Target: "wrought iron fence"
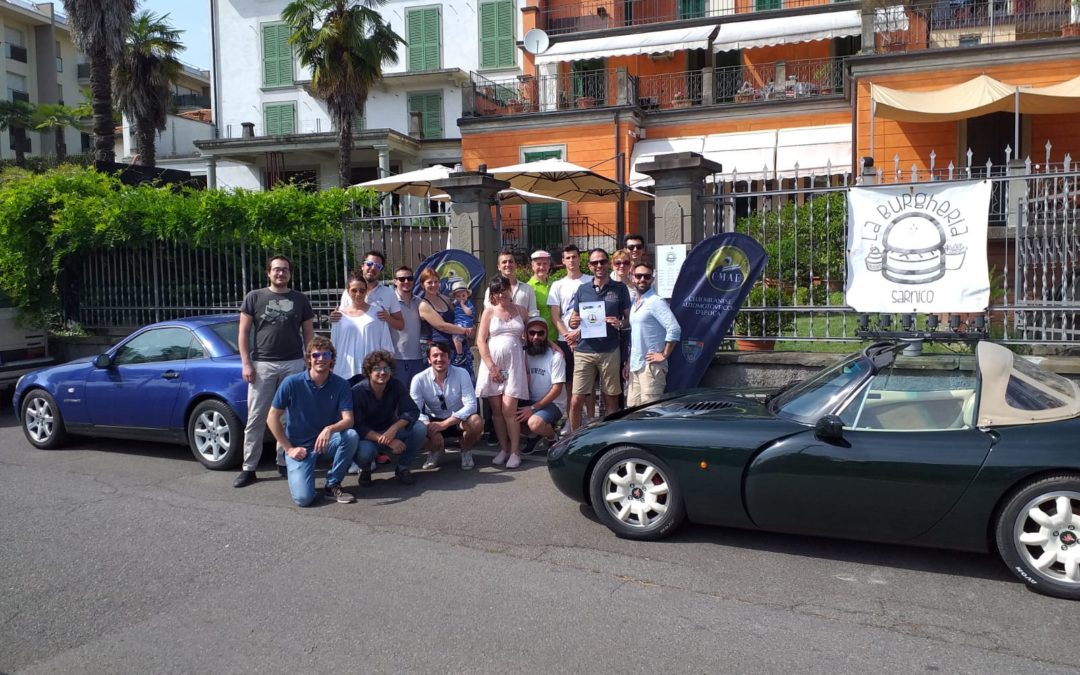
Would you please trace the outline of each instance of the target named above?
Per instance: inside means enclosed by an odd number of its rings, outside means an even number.
[[[103,249],[90,253],[82,263],[77,320],[87,328],[131,327],[157,321],[204,314],[237,312],[245,293],[266,284],[265,262],[270,255],[285,255],[294,262],[293,287],[308,294],[317,313],[317,329],[328,330],[327,313],[336,306],[346,284],[347,272],[367,250],[380,250],[388,260],[384,275],[389,280],[394,268],[403,264],[415,268],[426,256],[446,248],[449,231],[445,213],[438,213],[400,217],[381,217],[358,211],[343,221],[339,236],[329,239],[319,238],[295,239],[273,250],[248,242],[202,246],[180,241],[157,241],[143,246]]]
[[[933,0],[932,2],[896,3],[880,2],[881,6],[874,8],[873,21],[877,48],[888,51],[905,51],[913,49],[966,47],[979,45],[1061,37],[1069,25],[1080,22],[1080,16],[1071,16],[1069,3],[1063,3],[1056,0]]]
[[[472,89],[471,110],[467,102],[463,115],[481,117],[527,113],[626,105],[637,100],[637,78],[620,69],[600,69],[539,76],[523,76],[507,79],[492,80],[473,72],[468,86]]]
[[[882,167],[860,179],[862,183],[916,185],[983,178],[991,181],[992,195],[989,215],[988,256],[991,272],[991,300],[987,313],[909,318],[903,315],[873,316],[868,328],[898,329],[911,319],[920,330],[930,325],[962,331],[985,330],[997,341],[1022,344],[1073,344],[1080,335],[1080,175],[1066,154],[1063,162],[1051,162],[1049,145],[1044,162],[1025,161],[1006,166],[972,164],[956,167],[900,170],[898,157],[891,170]],[[857,332],[868,327],[867,320],[845,304],[846,262],[847,190],[858,183],[851,174],[834,174],[828,169],[821,175],[810,174],[780,181],[769,175],[723,173],[713,177],[714,194],[706,197],[706,236],[722,231],[743,231],[762,243],[770,257],[767,270],[754,286],[733,327],[734,335],[757,341],[858,341]]]
[[[714,103],[748,103],[762,101],[775,101],[792,100],[843,93],[843,58],[798,60],[719,68],[714,71]]]
[[[638,96],[638,105],[645,110],[687,107],[691,105],[700,105],[703,101],[703,72],[699,70],[644,76],[639,77]]]
[[[589,216],[572,216],[564,218],[539,220],[519,219],[502,219],[501,246],[513,249],[520,263],[525,263],[533,250],[541,249],[549,251],[556,262],[559,258],[559,249],[572,243],[584,252],[597,247],[610,251],[617,249],[613,225],[594,222]]]

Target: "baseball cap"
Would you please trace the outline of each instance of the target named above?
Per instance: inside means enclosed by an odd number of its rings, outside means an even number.
[[[545,250],[536,250],[531,254],[530,259],[532,260],[543,259],[545,258],[550,259],[551,257],[550,253]]]
[[[542,317],[538,315],[534,315],[529,317],[526,323],[526,327],[527,327],[535,323],[543,324],[543,325],[547,326],[547,321]]]

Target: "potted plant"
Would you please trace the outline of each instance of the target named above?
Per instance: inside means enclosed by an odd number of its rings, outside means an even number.
[[[686,108],[691,105],[691,101],[682,90],[676,91],[672,99],[674,108]]]
[[[759,283],[754,286],[743,304],[744,310],[739,312],[734,323],[733,332],[736,338],[736,346],[739,351],[768,351],[774,348],[777,337],[792,330],[795,324],[795,317],[793,313],[779,310],[780,307],[789,307],[793,304],[791,290]],[[747,308],[762,311],[746,311]]]
[[[576,98],[575,104],[577,108],[582,109],[590,108],[595,107],[596,103],[596,99],[592,96],[580,96]]]
[[[755,92],[753,84],[749,81],[744,81],[736,93],[734,98],[736,103],[745,103],[750,102],[753,100]]]
[[[526,106],[525,102],[517,99],[506,101],[506,105],[508,112],[512,114],[524,112],[526,110]]]

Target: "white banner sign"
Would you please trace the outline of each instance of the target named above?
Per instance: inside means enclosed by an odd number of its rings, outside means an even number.
[[[986,252],[987,228],[992,183],[985,180],[959,183],[851,188],[848,198],[848,243],[846,302],[858,312],[915,313],[983,312],[989,303],[989,278]]]

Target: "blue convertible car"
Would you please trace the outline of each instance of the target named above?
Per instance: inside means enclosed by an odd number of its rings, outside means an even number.
[[[30,373],[20,378],[14,393],[14,405],[29,443],[44,450],[62,445],[70,434],[181,443],[189,445],[196,458],[210,469],[230,469],[241,461],[247,390],[241,376],[241,363],[237,346],[239,322],[236,313],[162,322],[143,327],[103,354]]]

